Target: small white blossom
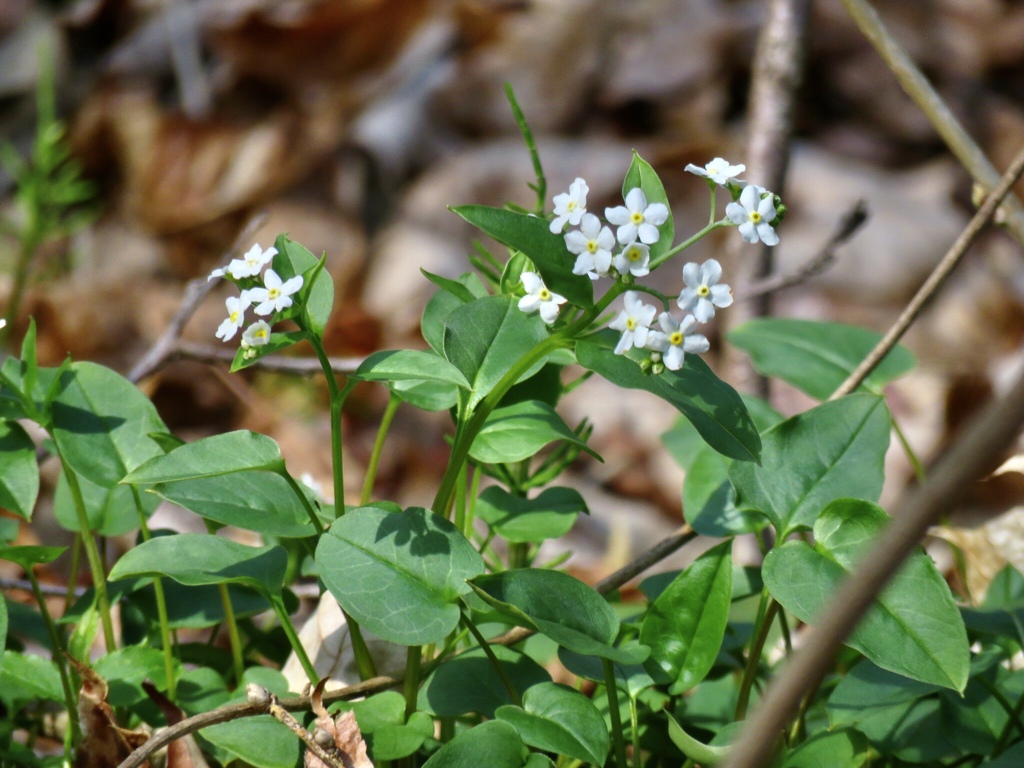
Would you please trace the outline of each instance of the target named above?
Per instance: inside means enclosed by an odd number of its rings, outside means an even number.
[[[697,319],[691,314],[686,315],[680,323],[668,313],[663,311],[658,318],[662,331],[649,331],[646,347],[662,354],[662,361],[667,369],[675,371],[682,368],[686,353],[700,354],[709,350],[710,345],[706,337],[696,332]]]
[[[256,353],[254,348],[268,344],[270,339],[271,329],[270,325],[264,320],[258,320],[248,327],[243,333],[241,343],[242,350],[245,350],[244,356],[248,358],[255,357]]]
[[[542,279],[538,274],[531,272],[523,272],[520,277],[527,294],[521,298],[518,304],[520,310],[527,313],[538,311],[542,320],[549,325],[553,323],[559,314],[559,306],[567,301],[563,296],[551,292],[545,285]]]
[[[570,185],[569,192],[556,195],[553,199],[555,217],[550,224],[550,232],[555,233],[561,232],[567,222],[570,226],[577,226],[586,212],[586,200],[589,189],[584,179],[577,177],[574,182]]]
[[[719,185],[725,185],[731,181],[739,183],[738,175],[745,170],[745,164],[733,165],[721,157],[716,157],[703,168],[690,163],[685,167],[686,171],[709,179]]]
[[[717,284],[722,275],[722,267],[716,259],[710,259],[699,266],[694,261],[684,265],[682,272],[686,286],[679,295],[677,302],[682,311],[693,313],[697,321],[705,323],[715,316],[715,307],[726,308],[734,302],[730,287],[726,284]]]
[[[303,280],[301,275],[295,276],[284,282],[281,279],[273,269],[268,269],[264,276],[264,287],[258,287],[250,289],[251,302],[256,303],[255,313],[259,315],[267,315],[285,310],[293,304],[291,296],[302,288]]]
[[[768,246],[778,245],[779,239],[770,222],[776,218],[776,212],[773,195],[769,192],[762,200],[761,195],[766,193],[763,188],[748,184],[742,191],[738,202],[730,203],[726,209],[726,217],[734,224],[739,225],[739,233],[747,243],[757,243],[759,239]]]
[[[641,277],[649,274],[649,246],[635,241],[626,245],[621,252],[614,257],[613,263],[617,271],[623,275],[628,273],[636,277]]]
[[[5,319],[0,319],[0,329],[4,328],[7,324],[7,320]]]
[[[228,316],[217,329],[215,336],[226,342],[233,338],[243,323],[245,311],[251,304],[251,297],[249,291],[242,291],[239,297],[228,297],[225,302]]]
[[[598,216],[588,213],[582,217],[580,230],[571,231],[564,235],[566,247],[572,254],[579,254],[573,269],[573,274],[582,275],[587,274],[593,279],[608,274],[612,261],[611,249],[615,246],[615,238],[608,226],[602,226]]]
[[[641,242],[648,245],[656,243],[661,236],[657,228],[668,220],[668,207],[661,203],[653,203],[648,205],[646,197],[642,190],[638,187],[630,190],[625,197],[626,205],[613,208],[606,208],[605,214],[608,221],[617,226],[617,238],[620,244],[627,245],[638,238]]]
[[[610,323],[608,327],[623,332],[615,348],[615,354],[623,354],[634,346],[640,348],[645,346],[648,334],[657,309],[640,301],[638,292],[630,291],[625,293],[624,300],[625,308],[615,320]]]
[[[233,279],[238,280],[248,277],[256,277],[265,265],[271,261],[278,252],[275,247],[270,247],[264,252],[259,244],[255,244],[241,259],[233,259],[226,268],[215,269],[208,277],[208,281],[216,277],[221,277],[226,274]]]

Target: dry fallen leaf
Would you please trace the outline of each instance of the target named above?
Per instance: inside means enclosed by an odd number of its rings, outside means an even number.
[[[317,716],[313,733],[314,740],[327,751],[335,751],[341,764],[348,768],[374,768],[367,755],[367,747],[356,720],[354,712],[350,710],[340,714],[334,719],[322,704],[322,696],[326,681],[322,680],[312,693],[312,709]],[[305,752],[304,768],[331,768],[309,750]]]
[[[83,738],[75,757],[75,768],[110,768],[118,765],[136,749],[150,739],[149,733],[142,731],[134,731],[122,728],[116,722],[112,708],[106,701],[108,690],[107,682],[87,666],[69,656],[68,660],[82,679],[78,708]],[[150,762],[142,763],[142,768],[149,768]]]
[[[189,734],[171,742],[167,748],[167,759],[165,768],[210,768],[200,748],[193,735]],[[168,699],[154,686],[147,681],[142,683],[143,689],[152,701],[158,706],[170,725],[175,725],[185,719],[185,713]]]

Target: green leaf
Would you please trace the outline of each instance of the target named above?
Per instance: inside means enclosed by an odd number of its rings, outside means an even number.
[[[619,620],[613,609],[592,587],[565,573],[543,569],[515,569],[504,572],[476,577],[469,582],[475,592],[491,606],[514,618],[519,623],[540,632],[561,645],[583,655],[594,655],[625,663],[636,663],[646,657],[646,651],[638,658],[613,646],[619,630]]]
[[[358,368],[352,377],[360,380],[389,382],[405,380],[427,380],[451,384],[468,390],[471,386],[461,371],[439,355],[429,352],[413,350],[398,350],[396,351],[379,351],[369,356]]]
[[[651,655],[645,667],[655,678],[671,684],[669,691],[672,695],[682,694],[703,680],[714,665],[725,634],[732,595],[731,539],[707,551],[673,580],[648,609],[640,629],[640,642],[651,647]]]
[[[94,671],[108,683],[107,702],[113,706],[131,706],[149,699],[142,687],[142,682],[149,680],[161,691],[167,691],[167,684],[163,653],[159,649],[141,646],[131,646],[110,652],[96,661],[93,667]],[[176,675],[181,673],[180,664],[176,664]]]
[[[580,655],[561,646],[558,651],[558,657],[561,662],[569,671],[578,676],[600,684],[605,684],[604,663],[599,657]],[[634,698],[648,688],[652,687],[655,683],[642,664],[624,664],[612,661],[617,686],[627,693],[630,698]]]
[[[746,323],[726,334],[728,341],[749,353],[756,369],[763,375],[777,377],[820,400],[826,400],[849,376],[881,339],[880,335],[859,327],[830,322],[822,322],[785,318],[759,318]],[[862,386],[876,391],[913,368],[916,363],[914,356],[904,347],[896,346],[871,372]]]
[[[92,482],[75,471],[85,508],[90,531],[106,536],[118,536],[140,529],[139,509],[136,505],[135,488],[123,485],[105,487]],[[64,470],[58,479],[54,497],[54,515],[62,527],[73,532],[78,532],[80,527],[76,508]],[[159,504],[159,498],[150,494],[138,493],[138,502],[147,518],[153,513]]]
[[[215,585],[199,586],[189,586],[168,580],[163,583],[168,621],[170,629],[201,629],[214,626],[226,620],[219,587]],[[245,618],[269,611],[272,607],[265,596],[253,590],[237,584],[227,584],[228,592],[232,607],[232,611],[236,618]],[[155,623],[160,619],[154,590],[151,583],[133,592],[127,600],[136,607],[148,618]]]
[[[0,668],[3,668],[4,650],[6,646],[9,618],[5,600],[0,596]]]
[[[404,402],[422,410],[431,411],[442,411],[450,409],[457,403],[459,390],[456,386],[435,381],[415,380],[393,381],[389,386],[390,391]]]
[[[280,546],[250,547],[218,536],[206,534],[177,534],[154,538],[129,550],[112,568],[109,577],[111,581],[139,576],[165,576],[180,583],[193,586],[226,583],[243,584],[271,596],[280,596],[287,563],[287,553]]]
[[[280,332],[271,333],[267,343],[259,346],[253,346],[248,349],[240,347],[237,351],[230,367],[230,372],[234,373],[254,365],[262,358],[283,350],[305,340],[307,336],[306,331]]]
[[[0,421],[0,506],[17,515],[28,522],[31,518],[39,488],[39,474],[34,443],[25,431],[18,423],[11,421]]]
[[[550,405],[536,400],[529,400],[493,410],[470,447],[470,457],[485,463],[512,463],[532,457],[548,444],[557,440],[568,442],[579,447],[599,460],[599,456],[579,438]]]
[[[674,235],[674,221],[666,192],[662,183],[653,168],[634,150],[633,157],[622,186],[622,194],[624,199],[629,191],[638,187],[644,192],[648,205],[655,203],[664,203],[669,210],[669,216],[665,223],[658,227],[660,235],[659,240],[649,247],[651,260],[657,262],[658,258],[671,249],[673,245]]]
[[[476,205],[468,205],[451,209],[457,214],[492,237],[516,251],[522,252],[532,261],[550,290],[565,297],[571,303],[582,308],[593,307],[593,288],[589,277],[572,274],[572,270],[575,263],[575,256],[567,250],[563,235],[550,233],[549,222],[544,219],[503,209]]]
[[[3,657],[3,663],[0,667],[0,700],[6,703],[10,710],[17,710],[21,704],[38,699],[46,701],[63,701],[63,691],[58,670],[54,662],[39,656],[7,651]]]
[[[487,768],[523,768],[526,751],[521,738],[512,726],[501,721],[494,720],[486,722],[464,731],[451,741],[445,744],[424,764],[422,768],[481,768],[481,758],[485,755]]]
[[[273,269],[285,281],[296,275],[304,275],[306,279],[295,303],[304,305],[303,324],[319,337],[323,336],[333,306],[334,294],[333,278],[325,268],[316,269],[321,261],[305,248],[281,234],[274,243],[279,253],[273,258]]]
[[[461,371],[472,387],[467,406],[472,408],[487,395],[516,362],[549,338],[546,326],[536,314],[527,314],[519,310],[514,299],[502,296],[494,296],[476,300],[454,310],[445,321],[444,349],[445,357]]]
[[[366,629],[391,642],[408,645],[421,645],[439,641],[456,627],[461,617],[457,598],[470,590],[465,580],[482,572],[485,566],[478,552],[453,524],[425,509],[414,507],[399,513],[390,513],[376,507],[362,507],[348,512],[333,524],[317,545],[316,558],[320,577],[342,607]]]
[[[832,731],[820,732],[813,735],[785,756],[780,768],[821,768],[826,765],[830,768],[860,768],[868,758],[868,742],[862,734],[851,728]]]
[[[551,752],[598,765],[603,765],[609,749],[609,733],[603,717],[591,700],[576,690],[553,682],[534,685],[524,695],[522,708],[512,705],[500,706],[496,712],[497,719],[512,724],[526,744],[543,751]]]
[[[0,546],[0,559],[16,563],[26,570],[30,570],[34,565],[52,562],[62,555],[69,548],[65,547],[39,546]]]
[[[811,526],[824,506],[838,497],[855,497],[875,501],[880,497],[884,475],[884,457],[889,444],[890,420],[883,398],[873,395],[860,393],[829,402],[784,421],[763,434],[764,452],[761,466],[735,464],[729,468],[729,477],[737,491],[736,506],[740,509],[761,511],[775,525],[782,539],[796,529]]]
[[[212,521],[279,537],[300,538],[313,535],[315,531],[305,508],[288,482],[279,474],[262,471],[249,471],[226,475],[198,478],[158,484],[151,489],[152,493]],[[310,493],[306,497],[315,510],[316,504]]]
[[[476,516],[487,523],[492,530],[507,541],[515,543],[536,542],[559,538],[570,530],[581,512],[588,512],[585,501],[575,489],[563,487],[548,488],[532,500],[514,495],[499,486],[491,486],[484,490],[477,499],[475,510]]]
[[[208,437],[185,444],[166,454],[161,453],[124,477],[123,482],[131,484],[146,484],[163,483],[207,477],[216,477],[233,473],[255,470],[276,471],[283,470],[285,465],[277,443],[265,435],[243,430]]]
[[[211,743],[231,756],[257,768],[294,768],[300,756],[300,741],[287,727],[269,715],[237,719],[204,728],[201,732],[201,738]]]
[[[731,750],[726,746],[712,746],[704,744],[688,734],[671,714],[666,711],[666,715],[668,719],[668,733],[672,742],[686,757],[703,766],[716,766],[723,763]]]
[[[920,551],[909,558],[846,642],[880,667],[919,681],[963,691],[968,681],[970,656],[966,631],[960,614],[944,579],[928,556]],[[801,620],[812,624],[825,605],[829,605],[841,581],[854,570],[857,560],[888,525],[888,516],[876,505],[856,499],[840,499],[827,506],[814,525],[815,548],[794,540],[772,550],[766,556],[762,571],[765,584],[772,596]]]
[[[366,741],[371,760],[380,762],[400,759],[417,752],[426,739],[434,736],[434,720],[425,712],[413,712],[406,723],[404,697],[396,691],[386,691],[354,704],[342,703],[336,712],[353,711],[360,731]]]
[[[613,350],[618,338],[617,332],[606,330],[578,340],[575,353],[580,364],[621,387],[648,391],[673,405],[689,420],[708,444],[722,455],[742,461],[759,461],[761,454],[761,439],[743,401],[733,388],[719,379],[697,355],[686,355],[682,370],[666,371],[659,375],[644,374],[637,361],[648,354],[642,350],[632,350],[625,355],[616,355]]]
[[[449,315],[456,309],[476,299],[488,296],[487,289],[475,274],[466,272],[456,282],[421,270],[430,280],[441,287],[427,302],[421,320],[421,331],[424,339],[437,354],[443,355],[445,323]],[[462,285],[462,289],[455,287]]]
[[[121,481],[129,472],[153,457],[163,455],[163,449],[147,434],[167,431],[154,406],[134,385],[111,369],[89,362],[78,362],[72,364],[62,379],[61,387],[52,404],[52,436],[63,459],[74,469],[92,482],[105,487],[112,487]]]
[[[471,713],[476,713],[493,719],[495,710],[500,706],[512,703],[504,683],[482,648],[474,648],[442,663],[424,682],[418,694],[418,708],[440,717],[456,717]],[[493,645],[492,650],[509,680],[520,695],[536,684],[550,681],[550,675],[534,660],[521,652],[499,645]]]

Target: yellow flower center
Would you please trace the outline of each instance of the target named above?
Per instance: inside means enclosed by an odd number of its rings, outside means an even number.
[[[261,328],[254,333],[254,339],[268,339],[268,334],[267,330]]]
[[[546,288],[541,288],[538,294],[539,298],[543,301],[550,301],[551,297],[550,291]]]
[[[754,211],[749,214],[749,218],[752,223],[757,224],[762,221],[762,217],[760,213],[756,211]]]
[[[636,262],[642,260],[642,253],[639,248],[634,248],[627,250],[627,258],[631,261]]]
[[[576,201],[572,200],[571,200],[567,203],[566,208],[566,210],[571,212],[575,210],[577,206],[577,205]]]
[[[598,249],[598,245],[596,241],[590,240],[587,244],[587,249],[591,254],[596,253]]]
[[[702,297],[707,297],[710,293],[710,288],[706,285],[701,285],[697,290],[698,295]]]
[[[674,331],[669,337],[669,343],[675,346],[679,346],[683,341],[683,334],[679,331]]]
[[[239,320],[240,312],[234,311],[229,314],[229,319],[232,323],[237,325]]]
[[[631,318],[627,318],[625,325],[626,325],[626,329],[631,331],[635,330],[637,326],[637,322],[635,318],[629,317]]]
[[[630,220],[633,224],[638,225],[644,221],[643,213],[639,212],[633,212],[631,215]]]
[[[279,289],[275,288],[270,288],[272,289],[268,289],[268,299],[272,301],[277,299],[281,295]]]

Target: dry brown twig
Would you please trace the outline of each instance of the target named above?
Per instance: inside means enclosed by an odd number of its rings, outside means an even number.
[[[268,710],[250,701],[227,705],[192,717],[159,732],[121,763],[117,768],[139,768],[150,756],[174,740],[216,724],[236,719],[264,714]],[[697,536],[687,524],[676,533],[660,542],[596,585],[595,589],[603,595],[622,586],[640,573],[656,564]],[[351,686],[323,694],[323,702],[328,703],[370,695],[403,684],[403,679],[386,676],[379,676]],[[285,711],[308,711],[314,703],[311,695],[278,700],[278,704]],[[533,632],[523,628],[518,628],[490,640],[492,644],[513,645],[529,636]]]
[[[990,404],[965,430],[961,439],[938,461],[925,484],[910,492],[895,505],[899,512],[889,527],[867,548],[868,554],[853,574],[846,578],[830,602],[831,609],[814,625],[803,647],[795,653],[780,676],[772,682],[728,758],[723,768],[758,768],[765,765],[779,737],[807,692],[816,688],[830,668],[836,652],[910,553],[917,547],[931,525],[943,514],[949,512],[975,481],[991,470],[1003,451],[1017,437],[1024,422],[1024,374],[1001,400]],[[887,335],[830,399],[854,390],[887,353],[933,295],[997,209],[1024,169],[1024,154],[1022,150],[990,196]]]

